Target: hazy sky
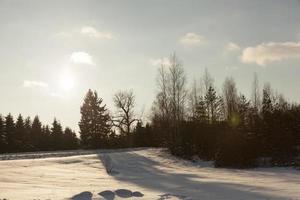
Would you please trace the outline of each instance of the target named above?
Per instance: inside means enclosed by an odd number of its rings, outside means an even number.
[[[261,85],[266,81],[271,82],[272,87],[282,93],[290,100],[300,102],[300,1],[265,0],[249,1],[221,1],[145,0],[93,1],[85,0],[26,0],[0,0],[0,89],[1,93],[0,112],[5,115],[10,112],[15,116],[19,113],[32,116],[38,114],[43,122],[50,124],[55,116],[65,125],[78,130],[77,124],[80,118],[80,106],[88,88],[95,89],[108,105],[112,108],[112,94],[120,89],[133,89],[136,95],[137,113],[144,109],[146,114],[149,110],[154,97],[157,69],[161,62],[167,63],[169,54],[175,51],[183,62],[189,81],[202,75],[206,67],[215,79],[215,85],[220,89],[226,76],[233,76],[237,83],[238,90],[249,96],[254,72],[257,72]]]

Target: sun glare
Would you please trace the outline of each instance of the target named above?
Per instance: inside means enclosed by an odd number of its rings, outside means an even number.
[[[69,90],[73,88],[74,86],[74,81],[73,77],[69,74],[68,73],[64,73],[61,77],[60,82],[60,87],[65,90]]]

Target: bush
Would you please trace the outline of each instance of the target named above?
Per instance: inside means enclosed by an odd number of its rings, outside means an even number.
[[[228,130],[223,136],[219,143],[219,147],[215,156],[215,167],[226,167],[241,168],[254,167],[256,158],[255,154],[251,140],[246,136],[242,134],[245,134],[236,130]]]

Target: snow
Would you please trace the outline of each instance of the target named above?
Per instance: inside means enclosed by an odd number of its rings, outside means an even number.
[[[108,150],[88,151],[72,151],[31,153],[23,154],[7,154],[1,157],[0,166],[0,200],[5,198],[10,200],[19,199],[38,199],[42,200],[51,199],[72,199],[76,200],[103,199],[109,200],[126,199],[147,199],[162,200],[166,199],[199,200],[210,199],[214,200],[235,199],[243,200],[254,199],[288,199],[293,200],[300,199],[300,171],[292,168],[260,168],[243,170],[214,168],[211,162],[205,162],[201,161],[193,162],[183,160],[172,156],[164,149],[145,148],[145,149]]]

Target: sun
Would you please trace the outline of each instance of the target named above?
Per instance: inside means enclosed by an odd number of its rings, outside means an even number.
[[[65,90],[69,90],[73,88],[75,83],[73,77],[68,73],[63,73],[60,79],[60,87]]]

